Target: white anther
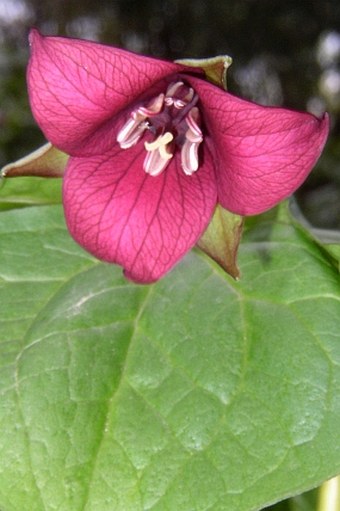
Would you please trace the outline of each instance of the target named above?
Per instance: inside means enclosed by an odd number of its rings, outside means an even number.
[[[186,134],[186,138],[187,138],[193,142],[200,142],[204,139],[203,138],[202,132],[199,126],[200,121],[200,117],[198,108],[197,107],[193,107],[189,112],[185,119],[189,129],[188,130]]]
[[[166,97],[173,97],[174,95],[178,90],[178,89],[184,85],[184,83],[180,81],[178,81],[170,84],[166,92]]]
[[[117,134],[117,141],[122,149],[126,149],[131,147],[135,145],[139,141],[142,136],[144,131],[148,128],[148,123],[144,120],[145,118],[135,114],[135,112],[133,112],[128,120]]]
[[[185,102],[185,104],[187,104],[191,102],[193,98],[195,93],[194,94],[194,90],[190,87],[187,94],[186,95],[183,99]]]
[[[186,139],[182,147],[181,152],[181,165],[183,170],[186,175],[191,175],[198,170],[199,166],[198,151],[199,143],[193,143]]]
[[[197,108],[193,107],[189,112],[186,118],[188,129],[185,135],[185,141],[182,147],[181,152],[181,163],[183,171],[187,175],[191,175],[198,170],[199,166],[198,151],[200,143],[203,141],[203,137],[202,132],[198,124],[199,120],[199,112]]]
[[[162,93],[157,96],[157,97],[150,101],[148,105],[144,106],[138,108],[138,113],[146,117],[152,117],[156,115],[162,110],[164,102],[165,95]]]

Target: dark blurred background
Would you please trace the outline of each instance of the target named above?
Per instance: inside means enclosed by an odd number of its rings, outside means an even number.
[[[229,54],[235,59],[228,76],[229,90],[233,93],[269,105],[280,105],[319,114],[326,110],[330,112],[332,121],[332,132],[325,151],[315,170],[297,194],[299,204],[308,220],[317,227],[340,228],[340,0],[90,0],[0,0],[0,165],[17,159],[45,142],[33,120],[28,105],[25,81],[25,69],[28,57],[27,33],[31,26],[36,26],[45,34],[79,37],[121,46],[134,51],[170,59],[189,57],[207,57],[219,54]]]

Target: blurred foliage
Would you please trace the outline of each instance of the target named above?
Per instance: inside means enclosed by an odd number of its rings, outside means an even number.
[[[263,511],[315,511],[317,508],[317,490],[312,490],[301,495],[285,500],[267,508]]]
[[[0,0],[0,162],[1,166],[26,154],[43,143],[44,139],[31,117],[25,86],[25,69],[28,57],[27,33],[32,25],[37,26],[43,33],[85,38],[118,45],[131,50],[165,58],[201,57],[227,53],[233,57],[234,62],[229,74],[229,89],[234,93],[263,104],[282,105],[319,114],[325,110],[330,111],[332,122],[332,133],[324,153],[313,173],[298,193],[298,199],[305,216],[317,227],[340,228],[340,2],[336,0],[244,0],[143,0],[102,0],[98,2],[94,0],[43,0]]]

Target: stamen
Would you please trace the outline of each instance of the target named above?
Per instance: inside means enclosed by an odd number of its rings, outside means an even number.
[[[185,100],[186,104],[187,104],[191,102],[193,98],[195,93],[194,94],[194,90],[190,87],[188,91],[188,92],[183,99]]]
[[[170,83],[165,93],[161,93],[146,104],[138,106],[131,114],[117,135],[117,141],[122,149],[128,149],[138,143],[146,130],[157,138],[152,141],[144,143],[146,154],[143,165],[145,172],[152,176],[156,176],[163,172],[173,157],[176,150],[180,149],[181,155],[181,165],[184,173],[189,176],[199,169],[199,147],[203,139],[200,118],[200,113],[197,105],[199,98],[193,89],[181,81]]]
[[[152,100],[147,106],[143,106],[139,108],[138,109],[138,113],[146,117],[152,117],[156,115],[162,110],[165,96],[162,92],[161,94]]]
[[[199,169],[198,149],[200,144],[203,140],[202,132],[198,124],[200,120],[199,116],[199,112],[197,107],[193,107],[189,112],[185,120],[189,128],[185,135],[185,141],[182,147],[181,152],[181,163],[183,171],[187,175],[191,175]]]
[[[166,97],[173,97],[174,95],[178,90],[178,89],[184,85],[184,83],[180,81],[170,84],[166,92]]]
[[[135,145],[139,141],[142,136],[144,131],[148,128],[149,125],[147,121],[145,121],[146,117],[142,117],[136,114],[136,112],[132,112],[131,116],[118,133],[117,136],[117,141],[122,149],[126,149],[131,147]]]
[[[181,165],[183,170],[186,175],[191,175],[198,170],[199,166],[198,151],[199,143],[193,143],[186,139],[182,147],[181,152]]]
[[[145,120],[156,115],[162,110],[164,101],[164,94],[162,93],[155,98],[151,100],[147,106],[140,107],[132,112],[128,120],[121,129],[117,135],[117,141],[122,149],[126,149],[132,147],[139,141],[142,136],[144,131],[149,128],[149,123]]]
[[[189,129],[186,134],[186,136],[190,141],[195,142],[201,142],[203,139],[202,132],[199,126],[200,121],[200,117],[198,108],[197,107],[193,107],[188,113],[187,117],[185,119]]]
[[[175,108],[179,110],[185,107],[189,103],[190,103],[194,96],[194,92],[192,88],[186,88],[183,82],[179,81],[174,83],[169,86],[166,92],[165,100],[164,101],[167,106],[172,106],[173,104]],[[184,88],[181,95],[179,92],[180,88]],[[173,97],[177,94],[183,97]]]

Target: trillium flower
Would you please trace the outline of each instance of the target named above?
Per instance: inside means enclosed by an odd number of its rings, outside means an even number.
[[[63,198],[66,221],[71,234],[78,243],[101,260],[120,264],[129,278],[137,282],[146,283],[157,280],[194,246],[208,226],[217,204],[238,215],[254,215],[265,211],[293,193],[311,171],[324,145],[328,131],[328,119],[279,108],[264,107],[238,98],[207,80],[204,71],[196,66],[150,58],[119,49],[87,41],[58,37],[44,37],[33,29],[30,38],[32,52],[28,72],[28,87],[33,114],[49,142],[69,155],[63,186]]]

